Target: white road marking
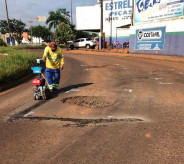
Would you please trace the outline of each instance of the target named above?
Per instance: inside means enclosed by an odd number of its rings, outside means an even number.
[[[34,112],[30,112],[24,115],[24,117],[26,117],[32,114],[34,114]]]
[[[123,68],[121,69],[127,70],[129,68]]]
[[[77,89],[71,89],[71,90],[64,92],[66,93],[73,92],[77,92],[81,90]]]
[[[93,69],[84,69],[87,71],[91,71]]]
[[[160,82],[161,85],[172,85],[174,83],[166,83]]]
[[[112,64],[118,66],[120,65],[118,64]]]
[[[109,119],[114,118],[116,117],[113,116],[108,116]]]
[[[178,73],[183,75],[184,73],[182,72],[178,72]]]
[[[162,78],[153,78],[156,80],[160,80],[164,78]]]
[[[123,91],[131,93],[133,92],[133,89],[123,89]]]
[[[81,65],[81,67],[87,67],[87,65]]]

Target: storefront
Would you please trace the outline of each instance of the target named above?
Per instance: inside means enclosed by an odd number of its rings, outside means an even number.
[[[123,48],[124,43],[129,43],[130,54],[131,53],[162,54],[167,55],[180,55],[184,56],[183,44],[184,40],[184,18],[183,13],[184,7],[184,0],[163,0],[165,1],[157,0],[103,0],[103,34],[105,37],[105,42],[107,42],[113,47],[119,48]],[[96,6],[77,7],[77,13],[76,17],[77,25],[77,30],[89,30],[100,31],[101,23],[101,11],[100,4],[94,5]],[[100,38],[101,36],[100,32],[99,34]]]
[[[184,26],[183,11],[183,0],[167,0],[163,1],[159,0],[150,0],[149,2],[141,0],[134,0],[134,26],[131,26],[130,31],[130,53],[138,53],[155,54],[174,55],[178,55],[183,56],[184,54],[183,46],[184,36],[184,31],[183,24]]]
[[[105,0],[103,2],[103,33],[105,37],[105,42],[112,46],[112,47],[123,48],[123,44],[129,42],[130,33],[130,29],[132,12],[132,0],[109,0],[105,1]],[[101,9],[100,4],[93,6],[77,7],[76,10],[76,26],[77,30],[96,31],[100,32],[101,22]],[[101,38],[101,33],[99,33],[99,37]]]

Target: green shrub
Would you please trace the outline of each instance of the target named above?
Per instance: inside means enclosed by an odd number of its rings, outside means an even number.
[[[3,46],[7,46],[5,42],[4,42],[2,38],[0,38],[0,46],[2,47]]]
[[[14,46],[13,48],[17,50],[31,49],[43,49],[46,47],[38,45],[36,46],[26,45],[22,45],[20,46]]]

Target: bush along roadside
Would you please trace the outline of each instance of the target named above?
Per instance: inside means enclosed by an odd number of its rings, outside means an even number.
[[[10,84],[18,80],[28,74],[32,72],[31,67],[32,66],[34,65],[36,60],[35,59],[40,57],[36,54],[32,53],[28,51],[22,50],[17,50],[12,47],[0,47],[0,54],[9,54],[0,58],[0,87],[2,87],[4,85],[12,85]]]
[[[0,38],[0,46],[2,46],[6,47],[7,46],[5,42],[4,42],[2,38]]]

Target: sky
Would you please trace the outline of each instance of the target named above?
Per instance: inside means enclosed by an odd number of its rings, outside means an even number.
[[[37,16],[44,16],[48,17],[48,11],[52,10],[56,11],[59,8],[66,8],[71,14],[71,0],[7,0],[8,5],[9,19],[13,19],[14,18],[19,20],[21,19],[28,27],[29,25],[28,21],[33,20],[33,25],[39,25],[37,24],[45,25],[45,23],[40,23],[35,20],[36,17],[37,19]],[[97,4],[97,0],[72,0],[72,10],[73,24],[76,24],[76,7],[79,6],[89,6]],[[6,15],[5,0],[0,0],[0,20],[7,20]]]

